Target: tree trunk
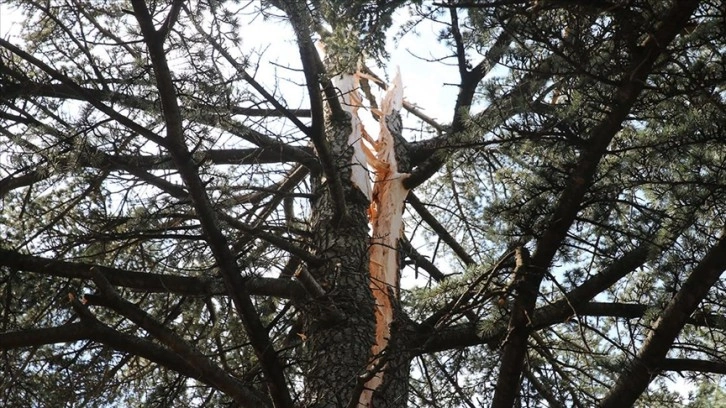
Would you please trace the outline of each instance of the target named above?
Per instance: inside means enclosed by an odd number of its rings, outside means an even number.
[[[359,142],[363,135],[357,134],[360,124],[355,107],[360,101],[355,99],[357,83],[349,77],[342,80],[341,88],[352,87],[348,92],[341,92],[349,120],[334,119],[330,114],[325,127],[332,157],[336,158],[335,164],[345,197],[345,215],[339,219],[328,183],[333,181],[319,179],[315,182],[318,195],[312,209],[312,246],[324,263],[309,270],[312,275],[326,291],[327,295],[308,306],[305,312],[305,356],[307,363],[305,405],[316,407],[372,407],[381,408],[405,405],[407,398],[408,380],[411,355],[401,348],[412,326],[404,317],[398,298],[398,262],[371,261],[372,248],[376,248],[380,259],[381,248],[392,248],[394,258],[397,238],[393,240],[377,238],[371,236],[369,222],[376,218],[375,212],[388,212],[388,208],[371,206],[372,201],[381,206],[380,196],[389,195],[386,182],[379,182],[372,193],[363,183],[369,183],[364,164],[359,162],[366,148]],[[378,176],[387,177],[397,172],[395,159],[391,159],[393,167],[385,165],[389,161],[380,152],[368,153],[369,159],[393,172],[384,176],[380,170]],[[376,274],[389,275],[385,283],[380,276],[372,276],[372,264],[377,265]],[[400,119],[396,110],[394,117],[398,119],[394,135],[400,137]],[[388,238],[389,229],[385,233],[380,235]],[[400,231],[400,221],[395,223]],[[399,197],[400,205],[405,197]],[[383,223],[391,217],[383,217]],[[386,143],[377,143],[379,148]]]
[[[347,406],[352,397],[352,393],[356,384],[351,384],[351,379],[361,376],[369,362],[375,329],[374,302],[368,283],[368,237],[367,202],[361,193],[348,183],[346,194],[347,217],[335,224],[330,196],[323,183],[320,196],[313,209],[313,240],[318,255],[325,259],[324,265],[309,270],[327,292],[325,299],[319,299],[307,309],[305,316],[305,354],[308,366],[306,389],[306,406],[317,407],[334,407]],[[334,319],[329,312],[335,308],[341,315]]]

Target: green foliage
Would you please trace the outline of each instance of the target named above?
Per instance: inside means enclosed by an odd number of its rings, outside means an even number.
[[[689,402],[687,405],[688,408],[721,408],[726,407],[726,392],[721,382],[708,381],[700,384],[695,392],[689,395]]]
[[[329,24],[330,32],[323,28],[321,38],[326,46],[327,53],[337,61],[333,65],[333,72],[350,69],[355,71],[355,67],[360,59],[371,58],[380,64],[389,57],[386,46],[387,34],[393,23],[393,17],[395,12],[404,5],[421,3],[417,1],[409,2],[400,0],[388,1],[366,1],[321,0],[323,1],[314,1],[312,5],[321,18],[320,24],[324,26]]]

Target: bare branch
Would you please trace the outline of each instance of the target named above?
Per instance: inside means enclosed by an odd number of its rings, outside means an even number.
[[[468,267],[477,263],[475,261],[458,242],[446,229],[428,210],[413,192],[409,192],[407,199],[407,201],[416,211],[421,217],[456,254]]]
[[[486,344],[496,348],[506,336],[508,328],[505,324],[483,333],[474,322],[441,328],[432,333],[429,326],[418,327],[422,334],[411,341],[411,346],[417,350],[418,354],[438,352],[481,344]],[[579,316],[609,317],[624,319],[635,319],[642,318],[647,311],[656,306],[631,303],[620,303],[590,302],[575,307],[574,311],[544,314],[536,311],[531,320],[531,330],[539,330],[559,324],[568,322],[575,313]],[[687,324],[695,326],[715,329],[726,332],[726,322],[720,315],[712,313],[708,314],[696,313],[687,320]]]
[[[159,36],[163,39],[165,39],[177,21],[179,16],[180,11],[184,3],[184,0],[174,0],[171,6],[171,10],[169,11],[165,20],[161,27],[158,30]]]
[[[21,254],[12,250],[0,249],[0,265],[26,271],[52,276],[79,279],[92,279],[94,271],[103,275],[110,283],[137,291],[149,293],[171,293],[188,296],[213,296],[226,295],[226,290],[221,280],[210,278],[176,276],[134,271],[97,265],[74,262],[68,262],[42,257]],[[251,293],[257,295],[266,295],[299,300],[305,298],[305,292],[300,285],[288,279],[281,279],[258,277],[245,278],[245,284]]]
[[[102,294],[104,298],[96,297],[97,300],[103,300],[102,304],[127,318],[148,332],[171,350],[178,355],[196,371],[217,387],[234,396],[238,403],[251,407],[260,402],[250,389],[225,372],[178,335],[159,322],[135,305],[121,298],[101,273],[94,273],[94,280]],[[79,304],[77,300],[72,300],[74,308],[80,314],[83,321],[95,326],[102,324],[94,317],[90,316],[85,305]]]
[[[300,56],[311,106],[312,120],[311,126],[306,133],[311,139],[320,158],[324,174],[329,181],[329,186],[335,209],[335,220],[339,221],[346,217],[345,197],[339,170],[334,159],[328,142],[326,138],[324,102],[328,105],[330,109],[331,120],[341,126],[350,127],[350,119],[340,105],[338,93],[329,79],[312,41],[309,18],[306,8],[306,2],[296,1],[282,1],[278,7],[285,11],[295,32]],[[325,102],[323,99],[320,90],[321,84],[326,97]]]
[[[665,359],[660,365],[660,370],[665,371],[677,371],[675,372],[689,371],[703,373],[709,373],[726,375],[726,362],[720,361],[715,361],[692,359],[678,359],[675,358],[671,359]]]

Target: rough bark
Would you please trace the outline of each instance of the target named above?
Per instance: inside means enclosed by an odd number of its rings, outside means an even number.
[[[356,151],[349,143],[353,116],[348,110],[346,121],[329,114],[325,126],[327,140],[334,158],[337,176],[342,183],[347,215],[338,221],[335,200],[330,191],[329,180],[322,178],[318,179],[317,192],[319,196],[312,209],[312,229],[314,233],[312,245],[316,254],[325,260],[321,266],[311,268],[310,272],[328,294],[314,301],[308,308],[305,319],[305,348],[308,364],[305,402],[307,406],[320,407],[346,406],[353,396],[355,386],[351,381],[363,373],[369,361],[369,352],[374,340],[374,300],[368,285],[369,243],[367,214],[369,202],[368,198],[354,183],[353,174],[357,171],[351,164]],[[334,320],[327,311],[337,309],[342,314]]]
[[[311,269],[311,273],[327,292],[325,299],[318,299],[308,310],[305,334],[310,370],[306,402],[314,406],[382,407],[397,406],[406,401],[410,354],[401,350],[411,325],[405,318],[399,303],[399,257],[397,246],[401,235],[403,205],[407,192],[401,181],[407,176],[398,171],[396,141],[400,139],[400,119],[398,115],[402,100],[402,87],[398,76],[381,104],[379,137],[374,141],[364,129],[357,112],[361,104],[357,75],[350,74],[337,77],[341,105],[348,114],[351,121],[341,121],[330,115],[326,127],[331,148],[338,160],[336,164],[345,193],[346,215],[340,222],[336,221],[336,208],[326,182],[320,182],[320,198],[313,207],[316,255],[326,260],[325,265]],[[374,186],[371,192],[367,165],[375,172]],[[327,311],[334,308],[342,313],[333,320]],[[369,221],[372,228],[372,235],[368,233]]]

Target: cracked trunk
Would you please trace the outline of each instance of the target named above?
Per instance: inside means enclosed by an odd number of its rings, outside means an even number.
[[[374,407],[403,406],[406,402],[410,355],[400,347],[409,328],[403,319],[398,298],[399,265],[396,244],[402,227],[401,216],[406,191],[403,187],[393,151],[393,138],[385,123],[381,124],[381,134],[376,142],[369,139],[356,113],[360,102],[357,91],[357,78],[350,74],[341,78],[337,84],[343,96],[341,101],[349,115],[349,121],[328,119],[326,124],[327,140],[336,163],[345,196],[346,216],[335,221],[335,207],[325,179],[316,181],[318,196],[312,209],[312,244],[319,256],[325,259],[324,264],[310,269],[312,275],[326,291],[327,296],[317,300],[305,310],[304,343],[307,366],[305,390],[305,406],[322,407]],[[396,98],[389,93],[382,103],[383,111],[381,117],[398,118],[393,123],[401,124],[396,108],[400,108],[400,82],[398,82],[398,106],[389,100]],[[376,173],[374,188],[370,189],[367,165]],[[363,138],[371,142],[371,149],[362,143]]]

